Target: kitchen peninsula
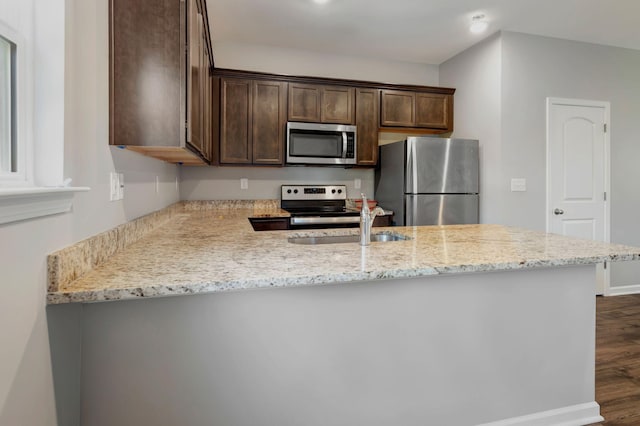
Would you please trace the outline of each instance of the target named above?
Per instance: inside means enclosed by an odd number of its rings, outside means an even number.
[[[291,236],[350,234],[356,229],[254,232],[247,218],[283,215],[275,202],[186,202],[53,254],[49,261],[50,277],[48,299],[52,318],[82,303],[76,316],[82,325],[82,424],[105,425],[136,423],[160,425],[191,424],[260,425],[473,425],[586,424],[600,420],[598,404],[594,401],[595,329],[595,263],[640,259],[640,249],[576,239],[495,225],[378,228],[375,232],[401,233],[407,240],[371,244],[368,248],[351,244],[300,245],[287,242]],[[198,293],[193,297],[157,297]],[[109,303],[89,302],[136,299]]]

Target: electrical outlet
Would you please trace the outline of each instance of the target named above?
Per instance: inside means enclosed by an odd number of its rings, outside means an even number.
[[[248,189],[248,178],[241,178],[240,181],[240,187],[243,191],[244,190]]]
[[[511,191],[514,192],[525,192],[527,191],[526,180],[525,178],[512,178],[511,181]]]
[[[160,183],[159,176],[156,176],[155,181],[155,189],[156,195],[159,195],[160,189]]]
[[[355,180],[354,178],[354,188],[356,189],[360,189],[361,187],[361,179],[356,178]]]

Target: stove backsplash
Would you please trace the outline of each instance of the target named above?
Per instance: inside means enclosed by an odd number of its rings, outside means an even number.
[[[280,185],[311,184],[334,184],[347,185],[347,198],[359,198],[362,191],[372,198],[374,189],[374,169],[349,169],[329,167],[291,167],[275,168],[267,167],[263,168],[255,167],[194,167],[182,166],[180,170],[180,200],[195,200],[280,199]],[[241,189],[241,179],[248,179],[248,189]],[[355,188],[357,179],[360,181],[360,188]]]

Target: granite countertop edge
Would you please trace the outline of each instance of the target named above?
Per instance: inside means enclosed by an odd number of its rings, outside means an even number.
[[[472,265],[459,265],[448,267],[439,267],[364,273],[344,274],[337,276],[328,275],[312,276],[303,276],[292,278],[220,282],[218,281],[176,284],[159,284],[151,286],[144,286],[86,291],[61,292],[48,292],[47,297],[47,304],[51,305],[71,303],[88,303],[188,295],[207,294],[224,292],[263,289],[326,285],[336,285],[401,278],[414,278],[441,275],[509,271],[542,268],[585,265],[601,263],[607,261],[627,261],[640,260],[640,253],[620,256],[600,256],[576,259],[540,260],[530,260],[514,263],[503,263]]]
[[[113,252],[105,262],[47,294],[47,304],[86,303],[212,293],[257,289],[346,284],[359,282],[444,275],[518,270],[592,264],[608,261],[640,260],[640,248],[575,239],[552,234],[498,225],[472,225],[376,228],[376,232],[404,234],[409,240],[379,243],[363,248],[356,244],[330,244],[311,246],[292,244],[287,241],[289,237],[358,234],[358,229],[339,229],[255,232],[248,221],[248,217],[271,217],[283,215],[278,206],[263,206],[259,209],[240,204],[211,209],[207,203],[190,203],[168,218],[161,216],[161,225],[119,252]],[[70,255],[78,256],[78,251],[69,250]],[[286,260],[294,264],[287,267]]]

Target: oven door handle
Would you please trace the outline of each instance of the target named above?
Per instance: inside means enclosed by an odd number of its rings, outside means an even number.
[[[328,224],[346,224],[359,223],[360,217],[358,216],[330,217],[316,216],[306,216],[302,217],[290,217],[290,225],[312,225],[317,224],[321,225]]]

